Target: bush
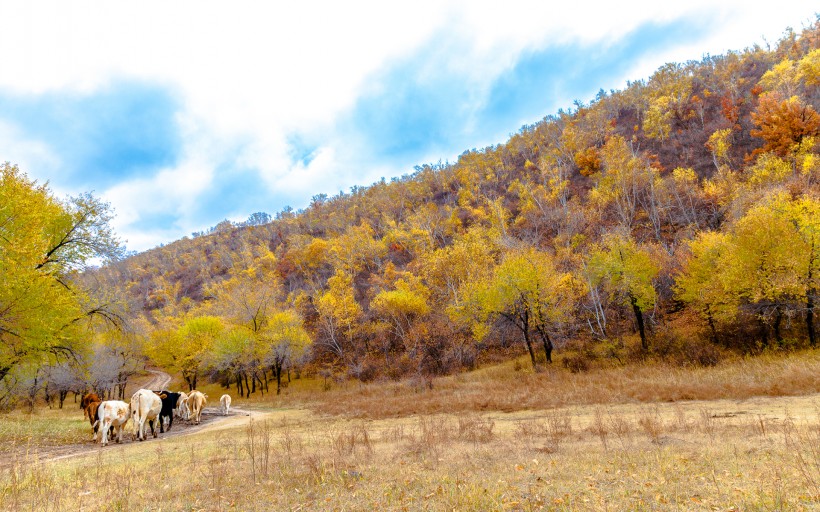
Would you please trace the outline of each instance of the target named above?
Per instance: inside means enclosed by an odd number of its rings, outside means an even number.
[[[563,366],[572,373],[578,373],[587,372],[590,368],[590,362],[587,356],[582,353],[573,353],[565,356],[562,360]]]
[[[706,340],[697,333],[691,332],[687,333],[686,330],[667,328],[658,331],[650,344],[650,351],[652,355],[664,361],[680,366],[700,366],[704,367],[718,365],[723,355],[721,349],[710,341]]]

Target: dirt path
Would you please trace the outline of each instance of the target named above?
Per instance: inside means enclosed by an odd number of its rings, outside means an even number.
[[[6,469],[17,464],[31,464],[32,461],[41,463],[50,462],[96,453],[101,450],[108,451],[116,451],[137,442],[132,440],[132,424],[130,420],[123,432],[123,440],[122,445],[112,441],[106,448],[100,445],[99,440],[95,442],[91,440],[81,443],[48,447],[40,447],[32,450],[28,447],[22,446],[13,448],[5,457],[0,458],[0,469]],[[157,429],[157,438],[153,440],[150,436],[146,442],[160,442],[165,439],[188,435],[203,431],[239,425],[244,423],[250,417],[262,415],[262,413],[233,408],[228,415],[221,414],[218,407],[207,407],[202,411],[201,422],[198,426],[180,419],[175,419],[171,429],[161,433]],[[162,382],[158,380],[153,382]]]
[[[157,390],[161,390],[165,389],[171,381],[171,376],[167,373],[160,370],[146,370],[154,376],[148,381],[142,384],[143,389]]]

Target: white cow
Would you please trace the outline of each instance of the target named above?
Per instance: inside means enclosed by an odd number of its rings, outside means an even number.
[[[175,409],[175,413],[177,417],[185,420],[189,420],[188,398],[188,394],[181,392]]]
[[[145,438],[145,424],[147,421],[151,429],[152,435],[156,438],[157,434],[154,428],[154,422],[158,417],[161,411],[162,405],[162,401],[160,397],[151,390],[144,389],[140,389],[131,397],[130,408],[134,424],[134,436],[142,442]]]
[[[108,443],[109,430],[112,428],[116,431],[117,443],[121,443],[122,439],[122,430],[132,414],[128,405],[125,401],[112,400],[102,402],[98,408],[98,420],[100,424],[101,438],[101,445],[105,447]]]
[[[231,396],[227,394],[224,394],[220,399],[221,409],[221,413],[222,411],[223,415],[227,415],[229,412],[231,404]]]
[[[190,412],[190,418],[195,424],[199,424],[201,419],[201,414],[206,402],[207,397],[208,396],[196,390],[192,390],[188,397],[188,405]]]

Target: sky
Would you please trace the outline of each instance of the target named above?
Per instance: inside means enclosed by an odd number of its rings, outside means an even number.
[[[622,90],[628,81],[645,79],[664,63],[687,61],[777,41],[788,26],[798,31],[816,19],[812,1],[784,0],[759,6],[747,0],[690,0],[686,2],[518,1],[324,1],[274,2],[242,1],[0,1],[0,160],[14,164],[60,197],[90,192],[110,203],[117,215],[111,223],[129,250],[143,251],[205,229],[223,220],[242,221],[256,211],[274,215],[285,208],[303,209],[316,194],[333,194],[412,172],[417,164],[454,162],[463,151],[502,143],[521,128],[580,101],[587,104],[599,90]]]

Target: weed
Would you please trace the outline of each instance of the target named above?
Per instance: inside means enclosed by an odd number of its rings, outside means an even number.
[[[606,451],[608,448],[607,440],[609,433],[605,419],[604,412],[601,407],[595,407],[593,422],[589,429],[589,430],[598,437]]]
[[[649,438],[653,444],[660,444],[662,435],[664,432],[664,424],[657,406],[655,406],[648,410],[644,409],[640,415],[638,420],[638,424]]]
[[[493,430],[495,426],[493,421],[482,417],[476,414],[464,414],[458,416],[458,420],[457,435],[459,439],[476,444],[479,443],[489,443],[493,438]]]

